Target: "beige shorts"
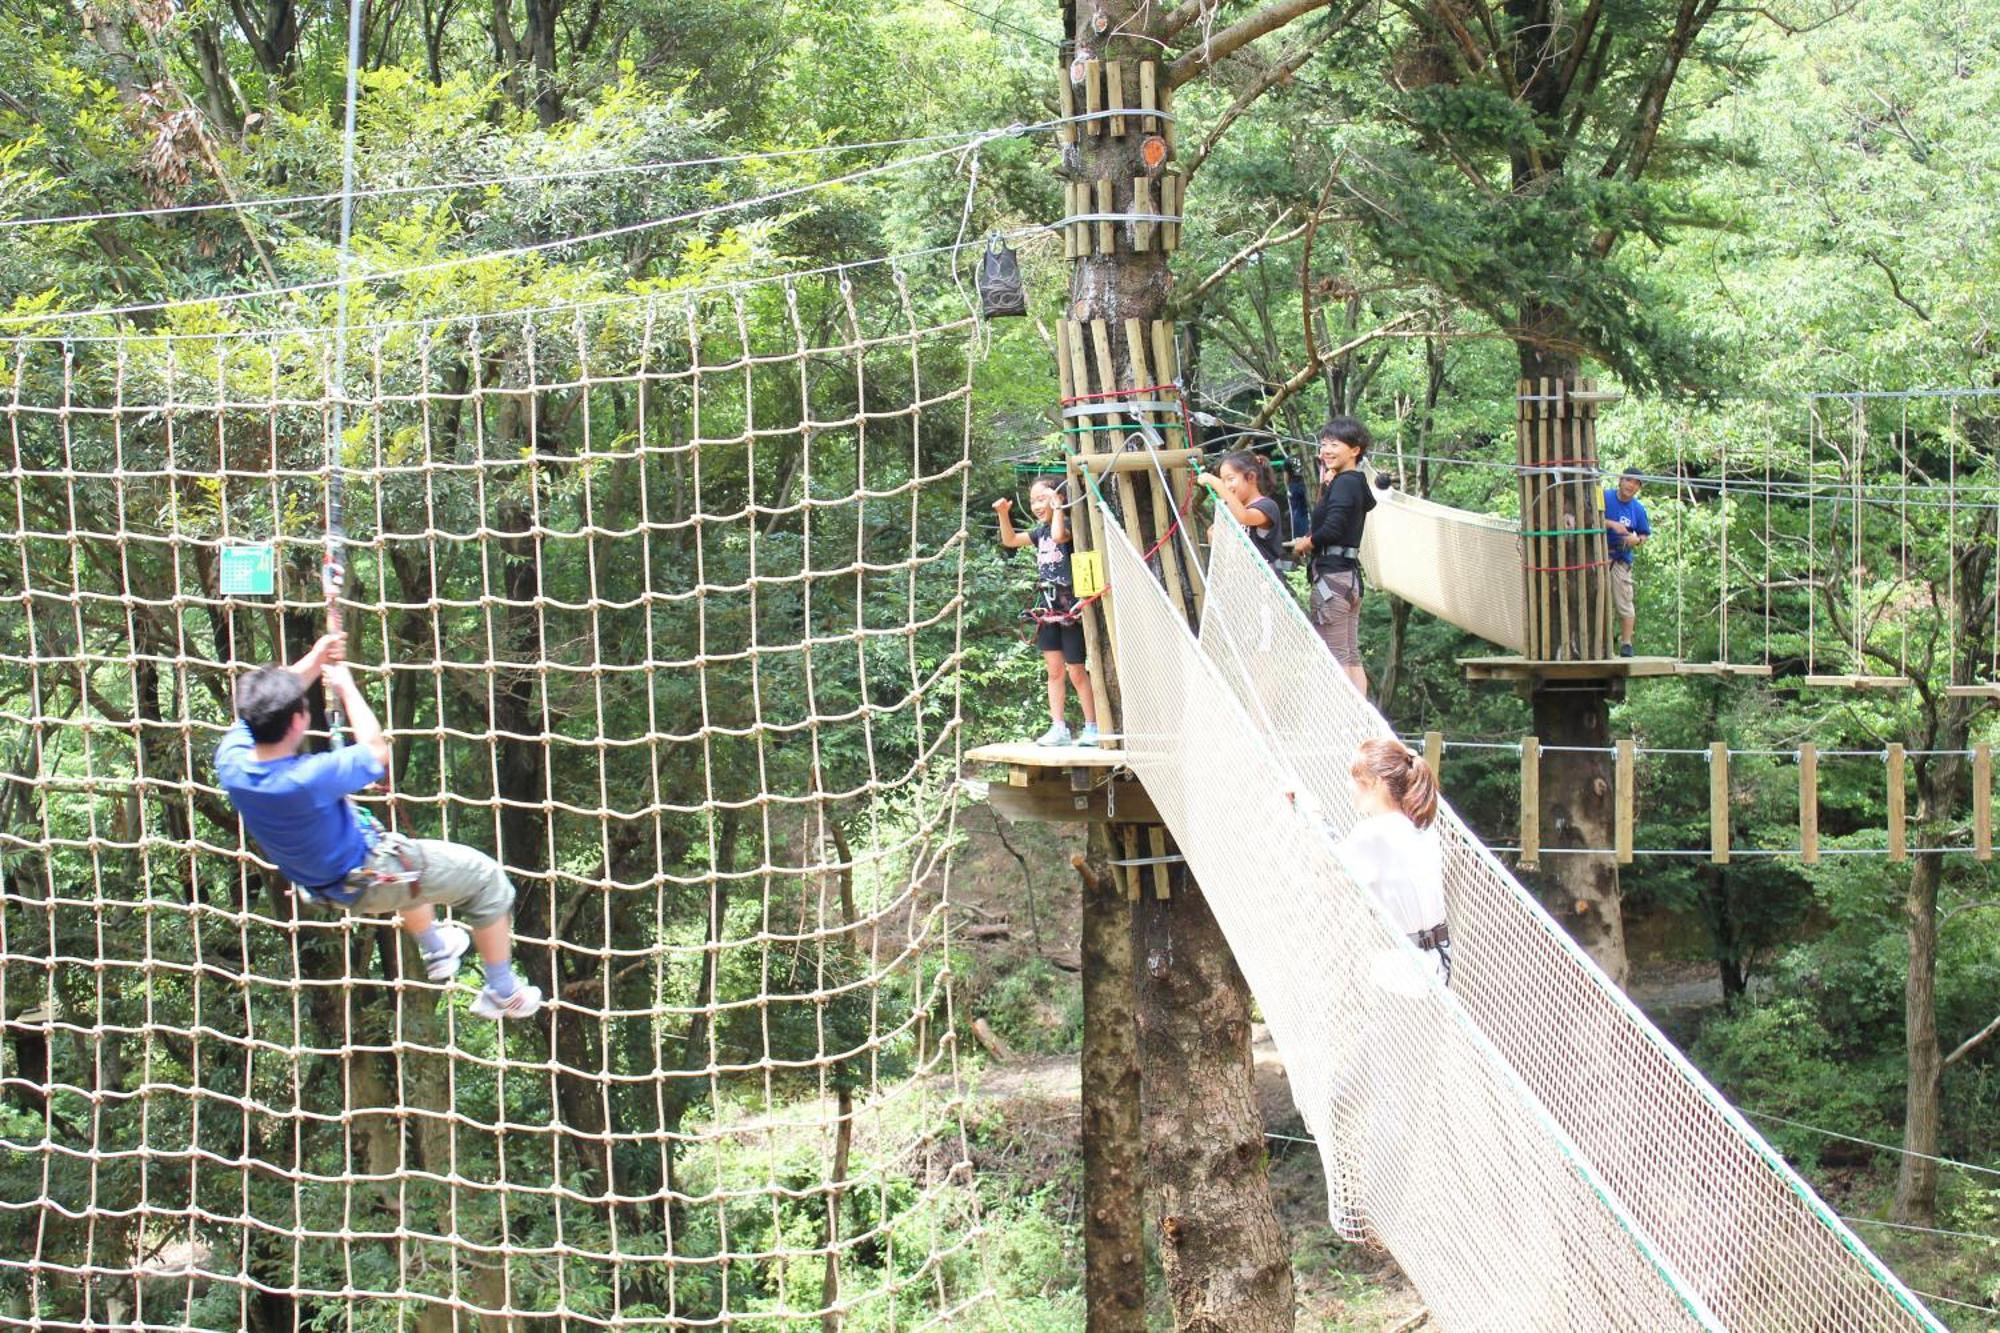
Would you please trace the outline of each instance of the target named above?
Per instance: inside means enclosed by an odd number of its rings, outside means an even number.
[[[509,914],[515,897],[514,887],[500,864],[483,852],[441,840],[407,838],[395,833],[384,833],[368,858],[349,879],[350,885],[363,889],[356,901],[346,907],[347,912],[364,915],[400,911],[424,904],[453,907],[459,922],[477,930]],[[371,869],[391,876],[416,875],[415,882],[373,883],[367,873]]]
[[[1610,565],[1610,586],[1614,610],[1621,619],[1635,619],[1635,606],[1633,569],[1631,565],[1613,561]]]

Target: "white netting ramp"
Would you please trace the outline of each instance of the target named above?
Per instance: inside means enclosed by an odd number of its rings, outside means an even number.
[[[1574,944],[1447,806],[1440,814],[1453,951],[1452,1001],[1555,1122],[1666,1266],[1686,1283],[1692,1296],[1728,1329],[1937,1329],[1941,1326]],[[1204,663],[1275,754],[1260,756],[1236,746],[1243,767],[1229,769],[1226,787],[1237,794],[1301,783],[1307,801],[1343,835],[1354,823],[1348,762],[1360,740],[1393,734],[1332,661],[1287,590],[1236,530],[1221,534],[1213,547],[1200,644]],[[1315,1003],[1314,987],[1336,994],[1370,984],[1341,938],[1306,923],[1342,910],[1319,901],[1353,895],[1343,878],[1271,874],[1301,864],[1286,854],[1237,873],[1195,865],[1211,902],[1261,886],[1234,882],[1257,877],[1292,899],[1236,926],[1216,908],[1267,1013],[1295,1001],[1256,984],[1261,971]],[[1432,1078],[1436,1035],[1405,1039],[1390,1049],[1354,1035],[1355,1011],[1328,1000],[1327,1031],[1289,1048],[1275,1016],[1271,1020],[1304,1109],[1348,1063],[1346,1041],[1388,1082],[1384,1105],[1406,1106]],[[1137,617],[1129,572],[1119,590],[1119,665],[1132,709],[1134,672],[1151,673],[1142,652],[1170,660],[1177,650],[1149,641],[1168,632]],[[1451,1223],[1460,1241],[1502,1224],[1523,1193],[1463,1188]],[[1187,753],[1201,756],[1213,787],[1225,742],[1203,734]],[[1244,841],[1233,798],[1227,822],[1238,845],[1264,846],[1265,830]],[[1462,1113],[1463,1096],[1452,1086],[1438,1114],[1447,1121]],[[1213,707],[1207,684],[1171,695]],[[1198,822],[1172,830],[1185,849],[1204,832]],[[1135,756],[1151,788],[1146,766],[1193,761]]]
[[[953,1047],[943,904],[960,738],[959,692],[972,320],[912,295],[950,285],[889,267],[709,292],[353,330],[341,444],[350,661],[397,745],[388,789],[368,801],[388,824],[494,851],[514,878],[517,966],[553,1000],[540,1017],[502,1028],[466,1012],[473,984],[435,985],[387,923],[298,906],[244,837],[209,764],[238,671],[303,653],[320,629],[333,339],[320,330],[5,341],[0,544],[0,1209],[36,1215],[33,1247],[0,1256],[0,1328],[910,1327],[951,1322],[985,1293]],[[275,590],[225,596],[222,581],[255,565],[269,542]]]
[[[1511,520],[1454,508],[1394,490],[1376,492],[1377,508],[1368,516],[1360,556],[1368,582],[1492,643],[1519,653],[1527,653],[1526,609],[1521,570],[1519,525]]]
[[[1123,535],[1108,536],[1126,749],[1229,938],[1287,1064],[1294,1095],[1327,1163],[1332,1219],[1347,1235],[1374,1233],[1389,1246],[1445,1328],[1647,1330],[1721,1328],[1630,1222],[1558,1128],[1469,1022],[1455,1000],[1423,981],[1425,965],[1347,882],[1321,823],[1293,799],[1299,791]],[[1472,1223],[1467,1208],[1495,1201]]]

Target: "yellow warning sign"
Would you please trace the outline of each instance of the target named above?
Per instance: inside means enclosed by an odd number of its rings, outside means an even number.
[[[1098,551],[1074,552],[1071,558],[1073,589],[1078,598],[1091,598],[1102,592],[1105,586],[1102,553]]]

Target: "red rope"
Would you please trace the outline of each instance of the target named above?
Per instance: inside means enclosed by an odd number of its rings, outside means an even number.
[[[1080,403],[1118,398],[1131,398],[1139,395],[1164,392],[1181,393],[1180,386],[1170,383],[1132,388],[1120,389],[1060,398],[1061,405],[1067,406]]]

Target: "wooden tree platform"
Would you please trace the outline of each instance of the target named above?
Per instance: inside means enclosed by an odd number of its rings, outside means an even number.
[[[1024,741],[978,746],[966,753],[966,762],[1006,768],[1007,783],[989,786],[986,802],[1009,821],[1105,823],[1159,825],[1161,818],[1142,785],[1129,772],[1122,751],[1091,747],[1042,747]]]

